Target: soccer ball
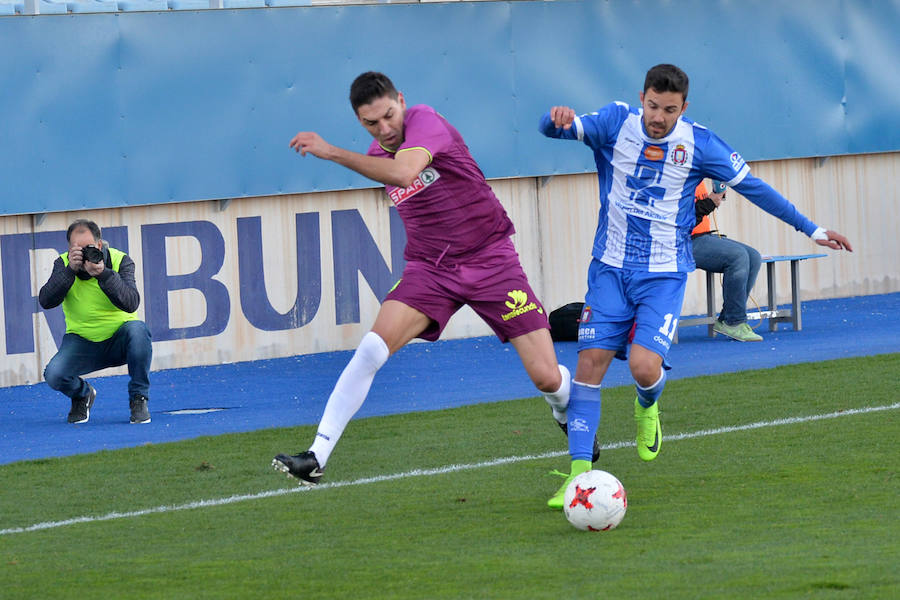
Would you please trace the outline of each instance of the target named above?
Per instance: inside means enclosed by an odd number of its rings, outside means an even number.
[[[564,513],[569,522],[578,529],[592,531],[604,531],[614,529],[624,518],[627,507],[626,491],[619,480],[610,473],[600,470],[591,470],[578,475],[569,483],[564,496]]]

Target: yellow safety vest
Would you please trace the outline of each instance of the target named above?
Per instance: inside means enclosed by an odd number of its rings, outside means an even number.
[[[74,283],[67,293],[62,303],[66,324],[66,333],[74,333],[90,341],[97,342],[107,340],[127,321],[137,320],[136,312],[128,313],[115,306],[100,287],[97,279],[92,277],[86,281],[76,277]],[[123,257],[126,253],[110,247],[108,249],[114,271],[118,272]],[[61,255],[67,268],[69,263],[67,251]]]

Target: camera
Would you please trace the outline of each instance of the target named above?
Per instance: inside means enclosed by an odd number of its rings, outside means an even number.
[[[84,261],[93,263],[97,264],[103,262],[103,252],[99,249],[93,245],[89,245],[82,248],[82,254]]]

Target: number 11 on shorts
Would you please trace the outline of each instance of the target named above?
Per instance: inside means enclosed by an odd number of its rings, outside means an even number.
[[[669,313],[665,315],[665,321],[662,327],[659,328],[659,332],[666,336],[670,341],[673,340],[679,318],[673,318],[673,314]]]

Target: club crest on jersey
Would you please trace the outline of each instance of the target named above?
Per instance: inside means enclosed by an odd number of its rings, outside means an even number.
[[[744,160],[739,153],[735,152],[731,152],[730,159],[735,172],[739,172],[743,168],[745,164]]]
[[[589,305],[585,305],[580,316],[579,322],[583,323],[586,322],[590,322],[592,319],[592,310]]]
[[[441,177],[433,167],[428,167],[421,172],[411,185],[405,188],[393,187],[389,189],[388,194],[395,205],[398,205],[407,199],[422,191]]]
[[[679,144],[673,149],[671,157],[673,163],[680,166],[685,164],[687,160],[688,154],[686,149],[683,144]]]
[[[579,320],[578,337],[579,341],[586,341],[593,340],[596,336],[596,328],[585,325],[585,324],[590,323],[592,319],[592,310],[589,305],[585,305],[583,309]]]
[[[644,150],[644,156],[647,160],[652,161],[659,161],[663,159],[665,155],[663,149],[658,146],[653,145],[647,146]]]

